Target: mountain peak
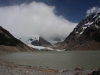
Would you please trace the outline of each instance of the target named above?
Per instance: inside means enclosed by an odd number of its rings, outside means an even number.
[[[94,41],[99,42],[100,41],[99,37],[100,39],[100,12],[97,13],[93,14],[89,16],[88,16],[79,23],[69,35],[64,41],[66,44],[67,42],[67,47],[66,48],[70,47],[69,48],[70,50],[71,46],[73,48],[76,46],[81,46],[80,43],[83,44],[83,42],[85,46],[85,42],[90,41]]]
[[[52,44],[47,41],[42,37],[40,36],[38,40],[37,39],[32,41],[31,44],[37,46],[51,46]]]

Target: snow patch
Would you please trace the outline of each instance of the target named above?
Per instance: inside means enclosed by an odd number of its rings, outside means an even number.
[[[80,32],[80,35],[79,36],[83,34],[84,31]]]
[[[88,27],[84,26],[86,27],[83,27],[83,31],[84,30]]]
[[[98,17],[99,19],[100,17],[100,16]]]
[[[99,16],[94,20],[97,21],[100,17],[100,16]]]
[[[81,34],[79,35],[83,34],[84,31],[83,31],[79,33]]]
[[[96,16],[95,14],[93,18],[97,17],[97,13]]]
[[[89,22],[85,24],[83,25],[89,25],[93,24],[93,22]]]
[[[59,51],[65,51],[65,49],[61,50],[56,50]]]
[[[28,46],[29,46],[36,49],[41,50],[45,49],[46,50],[53,50],[53,49],[49,47],[37,46],[32,45],[28,44]]]
[[[77,32],[74,33],[78,34],[78,30]]]
[[[65,49],[54,49],[49,47],[37,46],[32,45],[28,44],[27,45],[31,47],[39,50],[40,51],[45,50],[54,51],[52,50],[57,51],[61,52],[59,51],[65,51]]]

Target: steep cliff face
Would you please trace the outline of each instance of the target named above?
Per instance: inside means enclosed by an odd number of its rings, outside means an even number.
[[[0,52],[4,52],[2,51],[9,52],[22,51],[33,51],[34,49],[28,46],[19,40],[17,39],[6,30],[0,26]]]
[[[91,50],[93,49],[94,50],[100,49],[99,44],[100,46],[100,12],[97,13],[93,14],[82,20],[74,29],[70,34],[64,41],[64,43],[66,43],[67,44],[66,49],[76,49],[80,50],[81,49],[86,50],[84,49]]]

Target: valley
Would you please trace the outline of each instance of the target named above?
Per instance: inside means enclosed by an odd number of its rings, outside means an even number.
[[[100,69],[100,60],[99,62],[100,56],[100,12],[96,12],[96,13],[90,15],[80,21],[69,35],[65,38],[56,34],[53,36],[48,37],[50,38],[46,38],[42,35],[41,35],[35,34],[37,35],[22,36],[16,37],[12,35],[9,31],[0,26],[0,73],[6,71],[6,73],[9,73],[8,75],[17,74],[22,75],[33,75],[35,72],[35,75],[44,75],[49,73],[56,75],[61,75],[59,74],[65,75],[67,72],[68,74],[66,75],[75,75],[76,73],[83,73],[80,75],[86,75],[91,73],[94,71],[99,71]],[[15,71],[15,70],[19,71],[15,73]],[[24,71],[24,72],[22,71],[23,69]],[[34,69],[34,73],[33,71]],[[14,72],[12,72],[13,70]],[[6,75],[8,74],[4,74]],[[80,74],[76,74],[78,75]],[[28,70],[30,71],[27,71]],[[20,71],[22,72],[19,72]]]

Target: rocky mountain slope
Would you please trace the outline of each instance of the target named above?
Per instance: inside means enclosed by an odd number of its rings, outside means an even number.
[[[6,30],[0,26],[0,52],[12,52],[25,51],[33,51],[34,49],[28,46],[19,40],[17,39],[13,36]]]
[[[53,45],[47,41],[42,37],[41,36],[37,38],[39,39],[34,39],[32,38],[28,40],[30,41],[32,45],[39,46],[43,46],[48,47]]]
[[[74,50],[100,50],[100,12],[96,12],[98,13],[95,13],[87,17],[80,22],[69,35],[64,41],[64,44],[66,44],[66,50],[71,50],[69,49]]]

